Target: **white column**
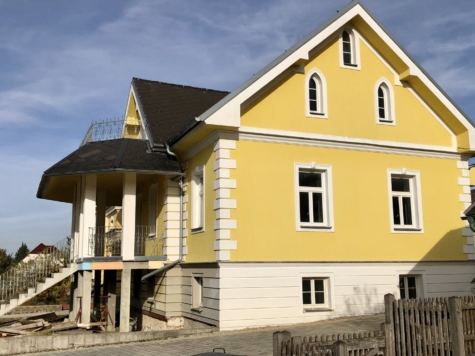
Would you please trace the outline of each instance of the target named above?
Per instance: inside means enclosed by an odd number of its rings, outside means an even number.
[[[106,231],[104,227],[105,225],[106,198],[106,191],[102,190],[98,190],[96,198],[96,228],[101,235],[96,235],[95,248],[95,256],[105,256],[105,233]]]
[[[94,228],[96,223],[96,195],[97,177],[95,174],[83,175],[84,185],[84,189],[82,205],[82,223],[80,236],[82,249],[80,256],[82,258],[86,257],[90,257],[89,244],[89,228]]]
[[[135,252],[134,250],[135,246],[135,227],[136,205],[136,174],[127,172],[128,173],[124,173],[123,189],[122,212],[122,257],[124,261],[130,260],[134,260]]]

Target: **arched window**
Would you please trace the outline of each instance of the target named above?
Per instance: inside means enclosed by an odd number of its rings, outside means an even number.
[[[307,74],[305,81],[305,98],[306,116],[311,117],[326,119],[328,118],[327,93],[326,92],[326,82],[324,74],[316,68],[312,68]]]
[[[308,105],[311,113],[315,114],[321,112],[321,109],[322,105],[320,97],[321,97],[322,86],[321,85],[320,78],[316,75],[314,74],[310,79],[308,83]]]
[[[382,79],[376,84],[375,91],[375,97],[376,117],[378,123],[388,124],[395,125],[394,108],[394,100],[393,96],[392,89],[386,79]]]
[[[378,116],[381,121],[390,121],[388,106],[388,91],[387,87],[384,83],[379,86],[378,91]]]
[[[354,52],[353,39],[351,35],[345,30],[342,33],[342,46],[343,64],[346,65],[354,65],[354,55],[353,57]]]
[[[308,88],[308,98],[309,112],[312,114],[323,114],[323,103],[322,86],[322,82],[320,78],[317,74],[313,74],[309,79]]]

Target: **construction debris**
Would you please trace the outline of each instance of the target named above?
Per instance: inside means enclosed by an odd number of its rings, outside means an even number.
[[[0,319],[0,337],[6,337],[27,335],[41,331],[56,332],[67,330],[77,329],[78,327],[77,322],[70,322],[62,316],[58,315],[55,313],[44,313],[46,314],[31,316],[13,320],[11,319],[2,323]]]

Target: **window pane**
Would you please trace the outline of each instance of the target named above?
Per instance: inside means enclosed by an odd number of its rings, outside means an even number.
[[[305,280],[305,278],[302,282],[302,291],[304,292],[311,291],[311,280]]]
[[[384,109],[385,104],[384,102],[384,98],[379,97],[378,100],[378,105],[380,109]]]
[[[346,42],[349,42],[350,41],[350,37],[347,31],[343,31],[342,36],[342,40]]]
[[[380,98],[384,98],[384,93],[382,87],[381,89],[381,85],[378,89],[378,97]]]
[[[385,117],[385,112],[384,108],[379,108],[379,118],[384,119]]]
[[[416,287],[416,277],[407,277],[409,299],[413,299],[417,298]]]
[[[302,296],[303,296],[303,304],[311,304],[311,292],[304,292]]]
[[[343,49],[344,53],[350,53],[351,51],[351,44],[348,42],[343,42]]]
[[[299,194],[300,206],[300,222],[310,222],[309,207],[309,194],[304,192],[300,192]]]
[[[392,197],[393,215],[393,221],[394,225],[399,225],[401,224],[400,217],[399,205],[399,201],[398,197]]]
[[[316,292],[323,292],[324,290],[324,281],[320,279],[316,279],[318,280],[314,280],[315,293]]]
[[[316,100],[316,89],[314,89],[310,88],[309,91],[309,99],[312,100]]]
[[[315,304],[324,304],[325,302],[324,293],[322,292],[316,292],[315,295]]]
[[[310,78],[309,83],[309,88],[312,89],[316,89],[316,83],[314,78],[312,78],[314,77]]]
[[[315,112],[317,111],[317,102],[314,100],[310,100],[309,105],[310,103],[310,111]]]
[[[412,225],[412,217],[411,198],[409,197],[403,197],[402,199],[403,211],[404,221],[404,225]]]
[[[321,173],[312,172],[306,172],[300,171],[299,174],[299,186],[304,187],[320,187],[322,186],[322,182]]]
[[[392,191],[399,192],[410,192],[410,183],[409,179],[399,178],[392,178],[391,181],[392,187]]]
[[[351,64],[351,54],[349,53],[345,53],[343,54],[344,64]]]
[[[401,299],[405,299],[405,278],[400,276],[399,281],[400,297]]]
[[[323,198],[322,193],[313,193],[313,216],[314,220],[313,222],[323,223]]]

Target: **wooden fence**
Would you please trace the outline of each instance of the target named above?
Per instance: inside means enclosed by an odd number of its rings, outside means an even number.
[[[284,331],[282,332],[275,332],[273,335],[274,339],[273,356],[331,356],[335,355],[340,356],[372,356],[384,353],[385,345],[385,335],[383,331],[347,334],[329,335],[303,337],[297,336],[292,337],[290,332]]]
[[[303,337],[293,336],[287,331],[274,333],[273,356],[325,356],[329,355],[348,356],[371,356],[379,354],[390,356],[464,356],[475,355],[475,297],[459,297],[404,300],[395,300],[394,295],[388,293],[385,297],[385,321],[381,326],[381,331],[361,333]]]

